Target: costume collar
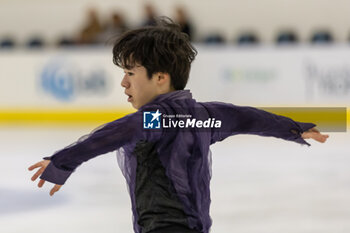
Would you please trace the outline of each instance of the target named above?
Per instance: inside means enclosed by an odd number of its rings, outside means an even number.
[[[151,103],[160,102],[169,99],[173,100],[182,99],[192,99],[192,92],[191,94],[190,90],[176,90],[171,92],[159,95],[152,101],[151,102]]]

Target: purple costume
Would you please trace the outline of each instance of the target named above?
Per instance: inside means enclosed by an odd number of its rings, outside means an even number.
[[[301,133],[315,126],[311,123],[302,123],[255,108],[238,106],[219,102],[196,102],[189,90],[180,90],[161,95],[142,107],[136,112],[104,125],[90,134],[90,135],[44,159],[50,159],[50,163],[40,178],[58,184],[64,184],[70,175],[80,164],[99,155],[112,151],[117,150],[118,162],[126,179],[131,198],[135,233],[166,232],[197,232],[208,233],[212,222],[209,215],[210,199],[211,160],[210,145],[229,136],[237,134],[254,134],[262,136],[271,136],[308,145],[301,137]],[[143,129],[143,111],[157,111],[163,114],[170,115],[183,114],[198,119],[214,118],[222,122],[220,128],[209,127],[205,129],[191,128],[175,128]]]

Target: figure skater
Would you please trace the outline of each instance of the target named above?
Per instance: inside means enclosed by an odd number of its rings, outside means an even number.
[[[125,74],[120,85],[125,89],[127,99],[137,111],[102,126],[73,144],[29,167],[29,171],[39,167],[31,179],[35,181],[40,175],[39,188],[47,181],[55,184],[50,192],[50,196],[58,191],[79,165],[99,155],[116,150],[119,165],[126,179],[131,199],[134,233],[208,233],[212,224],[209,213],[210,203],[211,158],[210,145],[236,134],[251,134],[274,137],[310,146],[304,139],[310,138],[323,143],[329,136],[320,133],[312,123],[302,123],[252,107],[238,106],[229,103],[215,102],[196,102],[189,90],[184,89],[188,80],[192,61],[198,53],[188,40],[188,36],[180,31],[180,27],[167,18],[160,18],[156,25],[128,31],[118,38],[113,47],[113,62],[123,69]]]

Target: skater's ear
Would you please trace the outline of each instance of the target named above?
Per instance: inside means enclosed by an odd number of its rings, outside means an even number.
[[[157,80],[160,84],[168,81],[170,82],[170,75],[168,73],[162,72],[157,72],[156,75]]]
[[[163,72],[159,72],[155,73],[153,77],[154,77],[158,87],[162,90],[165,90],[167,92],[173,90],[172,86],[171,85],[171,77],[169,73]]]

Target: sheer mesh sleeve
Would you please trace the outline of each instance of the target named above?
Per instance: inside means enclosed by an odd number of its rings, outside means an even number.
[[[44,157],[44,159],[48,159],[52,161],[40,178],[57,184],[61,184],[64,183],[71,173],[80,165],[84,162],[89,160],[99,155],[116,150],[128,142],[138,137],[141,137],[140,131],[142,122],[140,122],[141,114],[137,112],[136,113],[130,114],[122,118],[99,127],[89,134],[82,137],[76,142],[61,150],[56,152],[50,157]]]
[[[315,127],[315,124],[309,123],[296,122],[289,118],[271,113],[255,108],[217,102],[207,102],[202,104],[207,109],[209,116],[222,121],[221,128],[215,129],[212,130],[212,139],[211,143],[222,140],[229,136],[237,134],[253,134],[263,136],[270,136],[296,142],[302,144],[310,145],[301,136],[301,134],[311,128]]]

